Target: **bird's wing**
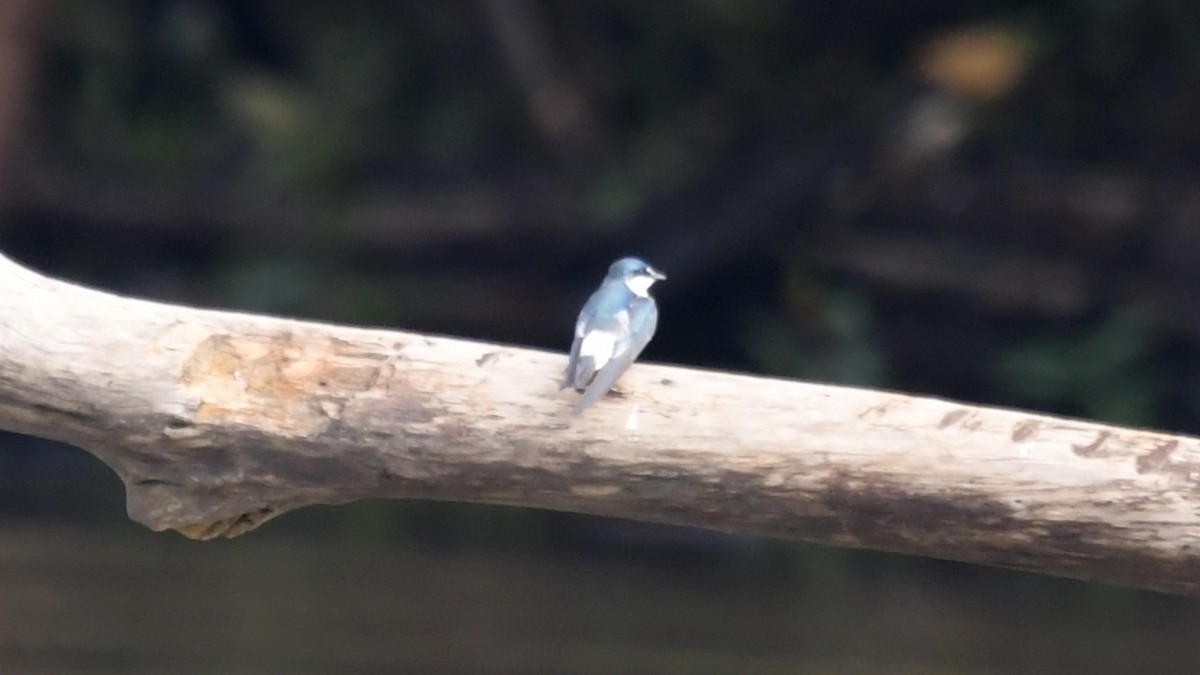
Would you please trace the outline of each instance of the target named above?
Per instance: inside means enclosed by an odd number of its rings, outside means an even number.
[[[626,315],[629,324],[625,333],[627,340],[618,340],[611,358],[594,372],[594,376],[574,409],[574,414],[578,414],[604,396],[621,376],[632,364],[644,349],[653,335],[657,324],[657,307],[652,299],[647,298],[636,301]]]
[[[603,284],[587,301],[579,314],[575,327],[575,333],[567,368],[561,388],[571,387],[582,389],[586,387],[599,369],[616,353],[621,336],[628,334],[628,317],[622,318],[625,308],[627,291],[622,284],[620,292],[614,293],[609,284]]]
[[[594,354],[585,352],[595,352],[594,348],[586,350],[584,342],[586,336],[594,330],[594,307],[596,299],[594,295],[584,307],[579,316],[576,323],[575,332],[564,380],[560,388],[572,387],[580,389],[586,386],[595,373],[596,365]],[[590,348],[594,345],[586,345]]]
[[[579,372],[580,350],[583,336],[578,328],[585,323],[584,317],[581,316],[577,325],[576,332],[570,352],[569,359],[564,378],[560,388],[575,387],[581,386],[579,383]]]

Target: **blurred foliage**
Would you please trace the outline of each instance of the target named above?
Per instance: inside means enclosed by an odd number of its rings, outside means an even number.
[[[868,299],[853,289],[824,289],[816,299],[820,304],[801,315],[799,326],[790,326],[780,321],[777,314],[761,309],[747,319],[745,348],[762,372],[777,375],[816,381],[871,387],[884,387],[890,383],[886,373],[886,359],[880,348],[872,322],[872,313]]]
[[[1037,335],[1014,339],[1003,347],[995,363],[995,380],[1000,396],[1019,405],[1055,410],[1131,426],[1150,426],[1158,420],[1162,402],[1163,374],[1158,372],[1153,357],[1161,345],[1156,332],[1144,322],[1122,316],[1112,316],[1081,329],[1052,331],[1040,330]]]

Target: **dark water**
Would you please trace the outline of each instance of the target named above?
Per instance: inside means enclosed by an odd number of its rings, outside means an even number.
[[[256,533],[241,540],[200,543],[120,525],[74,526],[58,521],[9,523],[0,525],[0,673],[766,673],[1200,673],[1200,602],[1029,575],[947,564],[908,563],[902,558],[863,567],[850,560],[799,569],[753,554],[703,561],[648,552],[632,543],[623,551],[527,554],[487,551],[420,550],[399,545],[350,545],[336,540]]]

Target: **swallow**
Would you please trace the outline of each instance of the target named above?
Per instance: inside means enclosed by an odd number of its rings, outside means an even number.
[[[648,292],[654,282],[667,279],[665,275],[638,258],[627,257],[612,263],[602,283],[586,302],[577,319],[572,347],[562,388],[571,387],[584,392],[572,411],[577,415],[604,396],[644,349],[654,334],[658,318],[657,305]]]

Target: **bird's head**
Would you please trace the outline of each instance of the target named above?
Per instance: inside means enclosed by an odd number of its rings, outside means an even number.
[[[626,257],[615,262],[610,266],[607,279],[614,281],[621,281],[635,294],[646,298],[650,287],[655,281],[666,280],[666,275],[652,267],[643,260],[633,257]]]

